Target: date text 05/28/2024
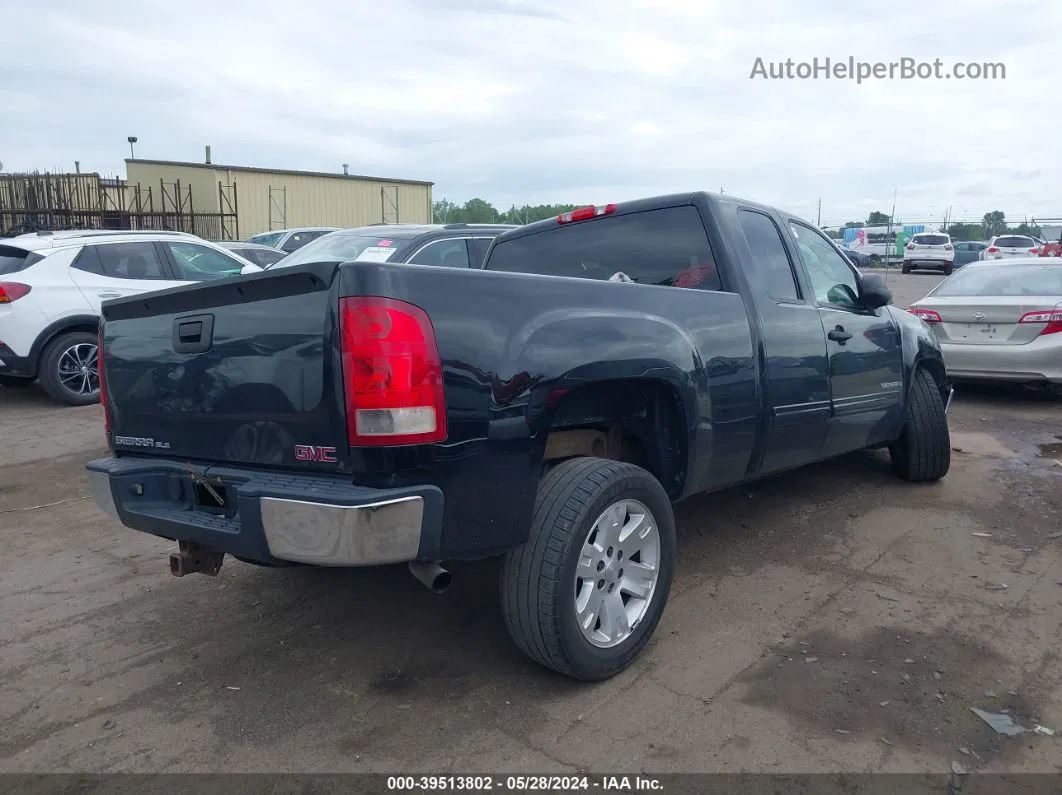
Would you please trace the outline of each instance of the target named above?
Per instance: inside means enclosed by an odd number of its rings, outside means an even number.
[[[388,776],[387,781],[387,791],[540,791],[547,792],[570,791],[660,791],[664,788],[659,780],[651,777],[618,775],[614,776],[531,776],[448,775],[444,776]]]

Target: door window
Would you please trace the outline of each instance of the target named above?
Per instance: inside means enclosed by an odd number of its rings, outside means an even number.
[[[845,259],[821,236],[809,227],[791,221],[790,226],[802,261],[809,278],[816,301],[840,307],[854,309],[859,307],[859,281],[856,272]]]
[[[466,242],[463,238],[455,240],[444,240],[429,244],[412,257],[409,262],[413,264],[455,268],[469,268],[469,262]]]
[[[799,294],[792,268],[778,229],[770,218],[762,213],[740,209],[737,214],[752,256],[755,268],[767,293],[778,301],[799,301]]]
[[[111,278],[137,280],[164,280],[169,278],[154,242],[124,242],[122,243],[99,244],[87,246],[74,264],[76,268],[106,276]]]
[[[240,261],[214,249],[198,244],[182,242],[166,242],[168,247],[177,265],[179,280],[198,281],[223,278],[239,274],[243,264]]]

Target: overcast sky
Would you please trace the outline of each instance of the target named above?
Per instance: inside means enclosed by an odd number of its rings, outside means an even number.
[[[305,0],[299,4],[277,0],[37,0],[8,0],[0,29],[0,156],[5,171],[64,168],[123,175],[128,135],[138,135],[137,157],[198,161],[209,143],[216,163],[340,172],[345,161],[354,173],[435,181],[435,198],[462,202],[477,195],[496,205],[614,201],[679,190],[720,189],[788,209],[813,220],[821,196],[823,224],[864,217],[872,209],[888,211],[898,187],[897,215],[910,220],[941,216],[950,204],[959,219],[1002,208],[1009,217],[1062,215],[1062,52],[1062,3],[1057,0],[892,0],[861,5],[840,0],[539,0]],[[941,59],[946,73],[954,62],[1002,62],[1007,74],[1003,80],[750,80],[755,61],[849,59],[866,62]]]

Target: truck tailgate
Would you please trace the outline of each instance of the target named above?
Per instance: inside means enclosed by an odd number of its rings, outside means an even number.
[[[103,336],[107,407],[114,451],[206,462],[227,462],[335,472],[349,469],[339,355],[336,344],[337,300],[332,287],[337,265],[328,263],[282,273],[262,273],[107,302],[103,308]]]

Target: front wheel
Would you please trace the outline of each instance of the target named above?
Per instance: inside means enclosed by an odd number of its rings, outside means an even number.
[[[540,481],[528,541],[507,554],[501,573],[502,608],[507,629],[518,647],[536,662],[575,679],[593,681],[609,678],[628,666],[648,642],[664,610],[673,578],[677,540],[671,503],[662,486],[649,472],[632,464],[597,458],[579,458],[565,461],[548,472]]]
[[[928,371],[920,367],[915,372],[908,403],[905,422],[900,438],[889,447],[893,471],[898,477],[913,482],[937,481],[946,475],[950,467],[950,434],[943,399],[935,381]]]

